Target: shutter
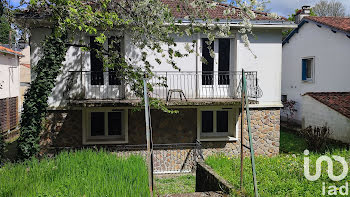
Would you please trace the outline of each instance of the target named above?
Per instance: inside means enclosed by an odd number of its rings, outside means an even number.
[[[306,59],[302,59],[302,79],[303,81],[307,80],[307,60]]]

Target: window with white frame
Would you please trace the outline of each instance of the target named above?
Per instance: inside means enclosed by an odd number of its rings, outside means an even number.
[[[235,138],[236,136],[236,125],[237,119],[236,114],[236,110],[230,109],[224,109],[220,108],[222,109],[202,109],[198,111],[198,115],[199,117],[198,121],[199,133],[199,138],[203,140],[204,139],[216,138],[217,139],[221,137],[228,137]]]
[[[312,82],[314,79],[314,58],[312,57],[308,57],[310,58],[303,58],[302,61],[302,81]]]
[[[127,143],[127,110],[113,109],[88,109],[85,114],[85,123],[84,144],[100,144]]]
[[[233,61],[232,56],[231,42],[233,42],[233,39],[227,38],[219,38],[210,43],[211,45],[209,46],[209,38],[201,38],[202,48],[202,56],[206,60],[202,62],[202,85],[211,85],[215,84],[222,85],[230,85],[229,72],[234,70],[230,65]],[[214,58],[210,53],[209,47],[214,53]],[[215,77],[214,73],[218,73],[217,77]],[[217,58],[217,62],[213,59]]]

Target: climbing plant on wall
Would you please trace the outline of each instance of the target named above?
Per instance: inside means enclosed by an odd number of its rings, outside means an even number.
[[[55,84],[58,73],[59,74],[62,63],[65,59],[66,50],[65,43],[65,35],[54,36],[56,35],[50,35],[44,40],[42,50],[42,57],[34,68],[36,75],[25,95],[25,101],[23,105],[23,112],[21,117],[20,130],[21,132],[18,141],[18,156],[22,159],[29,158],[37,153],[39,149],[39,141],[40,131],[42,131],[42,121],[45,117],[48,105],[47,101]]]

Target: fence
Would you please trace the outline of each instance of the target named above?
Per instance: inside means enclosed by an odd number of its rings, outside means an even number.
[[[18,112],[18,97],[10,97],[12,98],[8,98],[0,99],[0,132],[8,131],[8,130],[16,128],[18,124],[19,115]]]
[[[154,72],[155,75],[149,81],[153,86],[153,91],[151,91],[151,97],[167,100],[176,99],[217,99],[240,98],[240,89],[242,74],[242,72]],[[69,73],[67,90],[69,99],[85,99],[137,99],[137,97],[131,92],[129,87],[125,84],[125,80],[121,77],[117,76],[116,72],[82,71],[73,71]],[[245,73],[247,79],[248,93],[248,97],[255,98],[261,97],[262,93],[258,85],[257,72],[255,71]]]

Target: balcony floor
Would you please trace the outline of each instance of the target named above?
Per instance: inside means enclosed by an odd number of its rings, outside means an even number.
[[[205,99],[187,99],[189,100],[172,99],[168,102],[164,101],[167,106],[227,106],[238,105],[241,103],[241,99],[233,99],[235,98],[229,99],[215,99],[207,98]],[[110,107],[133,106],[137,106],[141,103],[141,99],[125,99],[115,100],[117,99],[111,100],[113,99],[109,100],[108,99],[104,100],[99,100],[93,99],[95,100],[89,99],[91,100],[70,100],[69,103],[71,106],[90,107]],[[255,104],[259,102],[253,100],[249,100],[250,105],[251,104]]]

